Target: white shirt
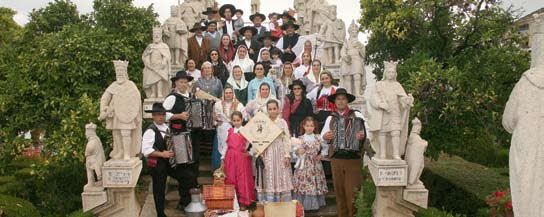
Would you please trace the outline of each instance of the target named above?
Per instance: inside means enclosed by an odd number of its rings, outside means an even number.
[[[188,72],[186,73],[193,77],[193,81],[191,83],[198,80],[201,76],[201,71],[197,69],[196,69],[192,71],[187,71],[189,70],[185,71]]]
[[[163,103],[163,107],[168,111],[172,109],[175,104],[176,100],[176,97],[173,95],[167,96]],[[166,112],[165,121],[168,122],[169,122],[170,119],[174,114],[170,112]],[[189,94],[188,92],[184,93],[180,93],[180,92],[176,90],[176,94],[177,93],[188,98],[189,98]]]
[[[196,39],[199,46],[201,47],[202,45],[203,37],[199,36],[195,36]]]
[[[328,96],[332,94],[331,93],[332,90],[338,88],[334,86],[327,87],[329,88],[323,86],[323,88],[322,88],[319,96],[317,96],[317,92],[319,88],[315,88],[306,95],[306,98],[310,99],[312,101],[316,101],[316,99],[317,99],[324,95]]]
[[[245,39],[245,43],[246,43],[248,49],[250,49],[251,45],[251,40],[249,40]]]
[[[297,67],[294,71],[294,75],[296,79],[301,79],[305,76],[304,75],[308,70],[310,66],[306,66],[303,64],[301,64],[301,65]]]
[[[153,147],[153,146],[155,142],[155,132],[151,129],[147,129],[144,133],[142,137],[142,142],[141,151],[144,156],[147,157],[153,152],[156,151]],[[164,123],[160,125],[153,123],[161,132],[162,137],[164,138],[165,136],[165,132],[168,130],[168,126]]]
[[[226,30],[227,28],[227,34],[231,36],[231,38],[232,38],[236,37],[234,35],[234,31],[232,22],[233,22],[232,20],[228,21],[230,20],[225,20]]]

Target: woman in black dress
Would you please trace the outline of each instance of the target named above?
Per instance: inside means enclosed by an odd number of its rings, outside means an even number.
[[[212,63],[213,67],[214,76],[218,78],[221,82],[223,86],[225,86],[227,82],[227,80],[229,76],[229,72],[226,65],[223,62],[219,52],[217,49],[212,49],[209,54],[208,60]]]
[[[306,88],[302,81],[296,79],[289,87],[291,93],[285,96],[282,114],[284,119],[288,123],[290,131],[293,137],[297,137],[301,135],[299,131],[302,120],[309,116],[313,116],[312,104],[310,100],[306,98],[306,94],[305,92]]]

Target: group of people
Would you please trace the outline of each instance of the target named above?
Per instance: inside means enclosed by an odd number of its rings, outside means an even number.
[[[336,85],[332,74],[323,69],[320,61],[311,59],[315,56],[311,41],[299,42],[298,26],[290,14],[282,14],[282,23],[278,22],[279,14],[272,14],[269,28],[262,26],[265,15],[258,13],[250,16],[253,26],[240,26],[232,17],[233,12],[238,15],[244,12],[237,9],[228,3],[218,10],[223,19],[222,30],[217,30],[217,21],[210,20],[204,24],[198,23],[190,30],[195,35],[188,39],[189,53],[184,70],[178,72],[171,78],[173,90],[161,103],[155,103],[151,110],[153,122],[144,133],[142,139],[142,152],[151,171],[155,204],[158,216],[164,216],[164,208],[166,177],[170,175],[179,181],[180,202],[178,208],[182,210],[190,201],[189,189],[198,187],[197,179],[200,151],[204,138],[213,138],[212,157],[212,169],[223,168],[226,175],[225,183],[234,185],[239,205],[242,209],[247,207],[254,201],[282,201],[299,200],[307,211],[316,210],[325,205],[325,196],[328,192],[322,160],[330,160],[336,197],[338,216],[353,216],[355,212],[354,201],[361,182],[362,144],[366,137],[364,127],[352,133],[352,122],[364,119],[360,112],[349,108],[348,104],[355,100],[354,96]],[[260,111],[283,131],[267,148],[263,153],[258,154],[240,131],[244,126],[249,121]],[[192,129],[187,126],[192,114],[188,110],[190,103],[196,99],[196,91],[202,91],[216,98],[213,108],[214,129]],[[302,53],[296,53],[291,49],[298,43],[305,43]],[[171,150],[168,146],[169,141],[182,149]],[[352,137],[358,144],[348,144],[346,137]]]

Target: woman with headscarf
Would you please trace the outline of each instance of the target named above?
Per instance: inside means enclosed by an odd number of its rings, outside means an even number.
[[[258,93],[259,88],[262,83],[268,83],[269,87],[274,87],[274,82],[271,78],[267,77],[265,77],[264,70],[264,66],[262,63],[258,63],[254,66],[254,70],[255,78],[249,82],[248,87],[248,101],[250,101],[255,98],[256,94],[257,93]],[[275,88],[272,88],[270,91],[272,95],[276,96],[276,92]]]
[[[320,75],[322,71],[322,66],[320,61],[318,60],[314,60],[308,72],[301,80],[306,86],[307,87],[306,92],[310,92],[316,87],[320,84]]]
[[[287,96],[285,96],[282,112],[283,119],[288,123],[290,131],[293,137],[301,136],[300,132],[300,124],[306,117],[311,116],[313,117],[314,115],[311,101],[306,97],[306,88],[300,80],[296,80],[288,86],[291,91]]]
[[[229,68],[231,73],[233,68],[233,67],[237,65],[241,68],[244,73],[245,78],[248,82],[252,80],[255,76],[254,72],[253,74],[253,69],[255,64],[254,62],[249,56],[247,47],[244,45],[240,45],[237,50],[234,60],[229,63]]]
[[[309,74],[312,62],[312,60],[311,53],[307,52],[304,52],[301,57],[302,61],[302,64],[301,64],[295,69],[294,74],[296,79],[301,79],[307,75]]]
[[[305,96],[311,100],[314,108],[315,117],[318,122],[320,132],[326,119],[331,113],[336,110],[335,104],[329,101],[327,97],[336,93],[337,87],[333,85],[333,78],[332,74],[328,71],[323,71],[320,76],[320,83],[317,88],[315,88]]]
[[[265,76],[267,76],[269,71],[271,68],[272,63],[270,54],[270,50],[266,49],[261,49],[259,55],[258,54],[258,59],[257,63],[259,63],[263,64],[265,71]]]
[[[226,142],[227,141],[228,129],[231,128],[230,119],[231,115],[234,111],[238,111],[242,113],[245,120],[247,116],[245,113],[245,107],[238,101],[234,95],[234,89],[230,86],[226,86],[223,91],[223,96],[221,97],[221,101],[216,102],[214,105],[214,113],[216,116],[217,135],[217,139],[218,143],[217,148],[212,151],[212,167],[217,169],[220,165],[220,161],[224,159],[227,147]]]
[[[221,41],[219,47],[219,51],[221,58],[225,64],[225,65],[229,65],[231,61],[233,61],[236,51],[234,47],[233,43],[229,35],[228,34],[224,34],[223,36],[222,34]]]
[[[241,67],[237,65],[235,66],[234,66],[227,81],[227,85],[230,85],[234,90],[235,95],[239,102],[240,102],[245,106],[247,103],[247,89],[248,83],[245,78],[241,68]]]
[[[309,53],[311,58],[314,58],[315,50],[312,45],[312,43],[310,40],[306,40],[304,43],[303,50],[298,54],[296,59],[293,61],[293,65],[296,67],[297,67],[304,63],[303,62],[302,55],[305,53]]]
[[[257,111],[263,111],[261,112],[267,113],[266,104],[269,100],[274,100],[278,101],[275,96],[270,93],[271,87],[268,83],[262,83],[259,87],[259,91],[258,91],[256,96],[254,100],[249,101],[247,105],[246,106],[246,111],[249,117],[253,117]]]
[[[214,76],[218,78],[221,82],[223,86],[225,86],[228,78],[229,76],[229,71],[228,71],[226,66],[223,62],[219,52],[217,49],[212,49],[209,54],[208,60],[212,63],[213,67],[213,72]]]

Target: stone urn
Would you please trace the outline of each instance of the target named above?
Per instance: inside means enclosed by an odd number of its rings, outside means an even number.
[[[264,217],[265,215],[264,208],[264,204],[260,203],[257,203],[256,208],[252,213],[252,217]]]
[[[185,210],[187,217],[203,217],[205,212],[207,208],[206,207],[203,203],[201,194],[200,189],[196,188],[194,188],[190,190],[191,197],[191,201],[189,205],[185,208]]]

